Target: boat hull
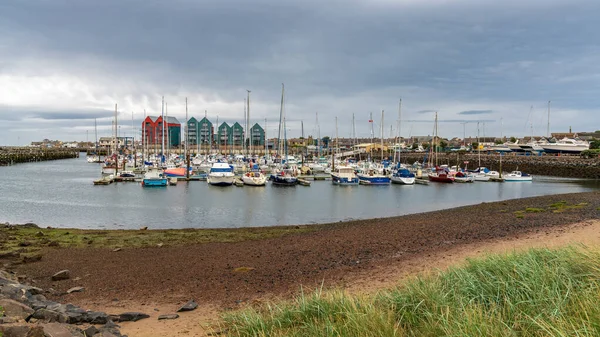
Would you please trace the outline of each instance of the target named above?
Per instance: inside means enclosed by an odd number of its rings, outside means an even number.
[[[252,177],[242,176],[242,181],[244,185],[253,186],[265,186],[266,184],[266,177],[263,176],[259,177]]]
[[[556,146],[546,145],[548,146],[543,146],[543,148],[544,152],[549,153],[564,153],[575,154],[579,154],[583,151],[584,151],[590,148],[582,147],[572,147]]]
[[[530,182],[532,181],[532,177],[531,176],[527,177],[515,177],[505,176],[503,177],[505,182]]]
[[[354,186],[359,185],[359,178],[357,177],[342,177],[332,174],[332,183],[333,185]]]
[[[430,181],[434,182],[447,183],[453,183],[454,181],[454,179],[448,176],[444,175],[429,175],[428,177]]]
[[[229,175],[220,175],[222,174],[217,175],[209,174],[207,180],[208,184],[215,186],[229,186],[233,185],[234,181],[234,176],[233,174]]]
[[[272,182],[274,185],[285,186],[294,186],[298,184],[298,181],[296,177],[283,176],[279,176],[273,175],[271,177]]]
[[[165,178],[161,178],[163,179],[143,179],[142,181],[142,185],[145,187],[158,187],[167,186],[167,179]]]
[[[391,180],[389,177],[385,176],[375,176],[358,174],[357,177],[358,175],[359,182],[365,185],[387,185],[391,184]]]
[[[415,183],[415,178],[413,177],[400,177],[392,176],[391,178],[391,182],[395,184],[411,185]]]

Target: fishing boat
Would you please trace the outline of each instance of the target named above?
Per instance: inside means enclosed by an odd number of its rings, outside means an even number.
[[[234,179],[235,176],[233,172],[233,168],[230,164],[222,162],[217,162],[212,165],[209,173],[207,178],[207,182],[211,185],[218,186],[229,186],[233,185]]]
[[[355,173],[353,168],[348,166],[337,166],[331,174],[332,180],[332,184],[335,185],[351,186],[359,184],[359,178]]]
[[[448,168],[436,168],[435,172],[429,173],[428,176],[429,180],[433,182],[452,183],[454,182],[454,176],[450,175]]]
[[[244,185],[253,186],[262,186],[266,185],[266,180],[267,182],[266,176],[261,172],[257,170],[253,170],[244,174],[242,177],[242,181]]]
[[[404,168],[400,168],[396,170],[392,174],[391,178],[391,182],[395,184],[411,185],[415,183],[415,174],[409,171],[408,169]]]
[[[158,187],[167,186],[167,179],[164,175],[162,171],[157,169],[153,169],[146,172],[142,181],[142,186],[147,187]]]
[[[505,182],[519,182],[523,181],[524,182],[528,181],[532,181],[532,176],[528,174],[523,173],[520,171],[512,171],[512,172],[503,176]]]
[[[296,176],[293,175],[293,171],[290,169],[283,169],[277,173],[270,176],[270,179],[274,185],[285,186],[294,186],[298,184],[298,180]]]

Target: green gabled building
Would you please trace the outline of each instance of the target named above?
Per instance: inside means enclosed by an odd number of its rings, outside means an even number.
[[[194,116],[187,121],[189,144],[192,145],[201,145],[210,144],[211,137],[214,133],[213,124],[205,117],[198,121]]]
[[[265,133],[263,128],[257,123],[250,128],[249,135],[249,139],[250,137],[251,141],[252,146],[264,146],[265,144]]]
[[[231,126],[232,132],[232,141],[234,146],[242,146],[244,141],[245,136],[244,135],[244,130],[242,126],[237,122],[236,122]]]
[[[230,126],[225,122],[223,122],[218,128],[217,140],[217,144],[220,145],[232,145],[233,143],[233,138],[232,127]]]

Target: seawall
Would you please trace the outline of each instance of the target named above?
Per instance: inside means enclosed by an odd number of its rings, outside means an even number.
[[[77,149],[51,148],[50,149],[44,148],[20,147],[0,147],[0,166],[6,166],[20,163],[53,160],[75,158],[79,157],[79,152]]]

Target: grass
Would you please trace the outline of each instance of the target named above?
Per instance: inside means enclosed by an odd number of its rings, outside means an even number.
[[[540,213],[550,211],[553,213],[561,213],[569,210],[578,209],[582,209],[590,204],[584,202],[576,204],[568,204],[568,202],[563,200],[549,205],[547,208],[528,207],[523,210],[519,210],[514,212],[515,216],[519,219],[523,219],[526,213]]]
[[[182,229],[160,230],[92,230],[70,229],[43,229],[35,227],[19,226],[5,226],[0,228],[0,255],[23,254],[35,253],[43,247],[90,247],[125,248],[154,247],[158,245],[167,246],[221,242],[236,242],[279,237],[292,234],[303,233],[318,230],[320,226],[272,227],[229,229]]]
[[[352,296],[340,291],[325,292],[320,289],[309,295],[302,293],[294,300],[268,304],[224,315],[223,327],[231,336],[596,336],[600,335],[600,253],[583,247],[575,248],[571,247],[557,250],[535,249],[523,253],[491,256],[481,259],[469,260],[464,266],[452,268],[432,276],[418,278],[371,296]]]

